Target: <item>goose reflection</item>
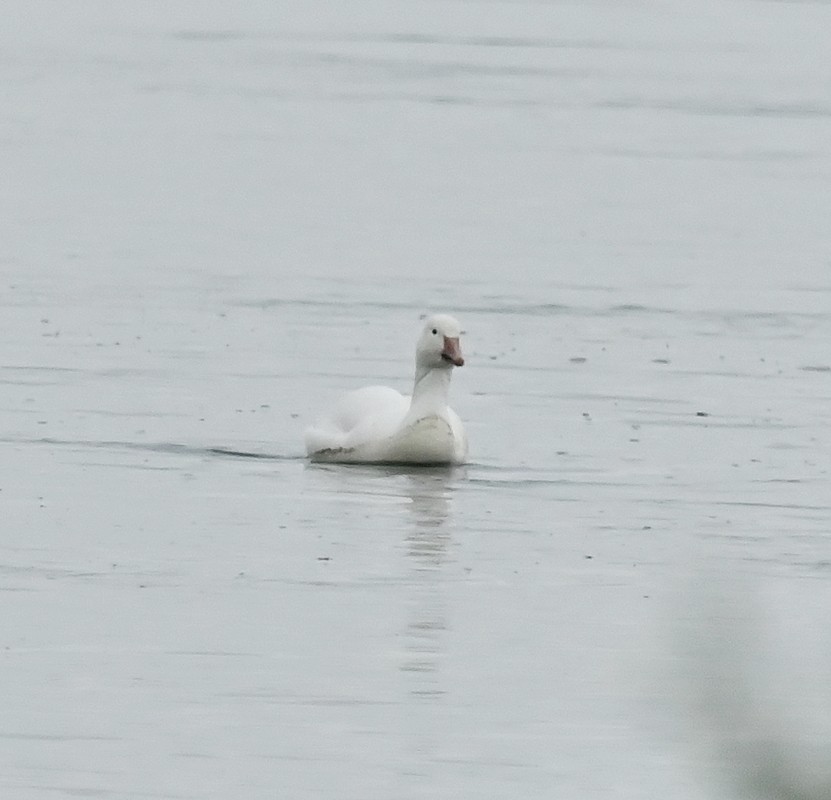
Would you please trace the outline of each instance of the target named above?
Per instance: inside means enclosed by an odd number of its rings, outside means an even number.
[[[411,501],[409,507],[411,523],[406,529],[405,540],[411,563],[412,592],[408,603],[409,609],[404,636],[405,657],[400,668],[409,678],[409,692],[414,697],[435,702],[445,694],[439,667],[446,647],[445,640],[448,630],[446,602],[444,587],[452,527],[450,523],[454,485],[460,476],[458,470],[413,470],[406,475],[406,489]]]
[[[428,470],[412,471],[406,475],[406,491],[411,501],[409,507],[412,518],[412,525],[408,529],[405,537],[408,547],[408,553],[415,561],[415,569],[433,569],[439,567],[445,561],[450,537],[449,528],[447,524],[451,510],[452,484],[458,477],[458,470],[450,471],[446,470]]]
[[[459,482],[467,474],[464,467],[424,468],[386,466],[382,467],[310,465],[309,474],[318,494],[335,492],[338,497],[351,502],[375,504],[383,498],[385,511],[394,522],[390,533],[398,531],[402,539],[404,558],[400,600],[405,608],[404,629],[396,646],[401,654],[399,668],[407,677],[407,691],[412,697],[427,700],[440,698],[445,692],[440,679],[439,666],[445,650],[448,627],[446,589],[451,559],[453,497]]]

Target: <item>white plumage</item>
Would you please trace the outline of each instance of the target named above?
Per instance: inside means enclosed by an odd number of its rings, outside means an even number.
[[[458,464],[464,462],[468,449],[466,433],[458,416],[447,404],[452,367],[464,365],[459,342],[460,330],[458,322],[448,315],[434,315],[426,321],[416,349],[416,370],[412,397],[405,396],[390,387],[370,386],[345,394],[330,413],[305,431],[306,451],[312,460],[342,463],[379,463]]]

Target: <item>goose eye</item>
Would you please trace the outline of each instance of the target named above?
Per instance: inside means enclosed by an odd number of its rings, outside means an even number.
[[[435,329],[432,329],[432,334],[435,335],[437,334],[437,329],[433,328]]]

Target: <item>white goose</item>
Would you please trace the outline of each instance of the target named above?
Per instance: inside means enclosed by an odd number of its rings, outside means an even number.
[[[459,342],[460,325],[453,317],[442,314],[428,318],[417,344],[415,377],[412,397],[405,396],[390,387],[370,386],[349,393],[342,397],[331,414],[319,420],[305,431],[306,451],[313,461],[352,463],[458,464],[464,462],[468,449],[466,433],[458,416],[447,404],[452,368],[464,364]]]

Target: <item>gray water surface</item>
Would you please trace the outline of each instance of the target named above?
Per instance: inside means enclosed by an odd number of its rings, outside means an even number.
[[[791,797],[764,774],[765,754],[781,750],[793,782],[829,781],[828,614],[830,587],[831,288],[831,4],[819,2],[317,2],[10,2],[0,34],[0,602],[0,794],[4,797],[311,798],[702,798],[734,796],[730,776],[744,771],[756,797]],[[448,310],[463,322],[466,366],[453,375],[452,402],[468,427],[472,462],[454,470],[316,466],[303,460],[302,430],[343,391],[376,382],[408,391],[420,314]]]

